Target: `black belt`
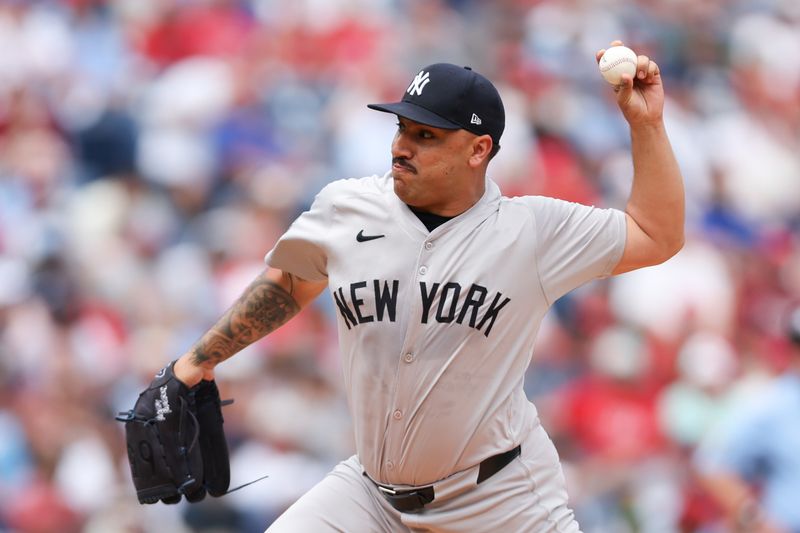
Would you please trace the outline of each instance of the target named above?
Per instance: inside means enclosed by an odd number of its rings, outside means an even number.
[[[416,512],[434,500],[434,486],[429,486],[407,490],[398,490],[386,485],[374,482],[382,496],[397,510],[401,512]],[[502,469],[521,453],[521,445],[508,451],[490,457],[480,462],[477,480],[478,485],[488,479]]]

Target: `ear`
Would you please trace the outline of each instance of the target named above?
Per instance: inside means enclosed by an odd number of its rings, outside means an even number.
[[[488,162],[493,145],[493,141],[489,135],[483,135],[473,138],[471,145],[471,152],[468,163],[470,167],[476,168]]]

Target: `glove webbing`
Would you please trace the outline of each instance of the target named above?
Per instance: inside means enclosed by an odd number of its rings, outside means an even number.
[[[200,427],[197,418],[192,411],[187,405],[186,399],[180,396],[178,398],[182,405],[181,412],[181,417],[178,428],[178,438],[179,442],[183,442],[181,433],[185,424],[184,422],[186,412],[190,416],[194,424],[194,435],[189,448],[181,447],[180,451],[185,461],[186,470],[190,472],[189,463],[189,455],[198,442],[200,431]],[[178,491],[182,494],[186,495],[185,488],[194,484],[197,480],[190,477],[178,487]],[[158,433],[157,436],[160,441],[160,436]],[[152,423],[153,419],[148,422]]]

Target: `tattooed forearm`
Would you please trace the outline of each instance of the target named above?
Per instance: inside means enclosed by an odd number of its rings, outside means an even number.
[[[292,296],[293,282],[290,275],[290,287],[288,292],[282,287],[262,274],[248,287],[242,295],[212,328],[192,347],[193,361],[196,365],[210,364],[215,365],[233,355],[242,349],[278,328],[299,312],[300,308]]]

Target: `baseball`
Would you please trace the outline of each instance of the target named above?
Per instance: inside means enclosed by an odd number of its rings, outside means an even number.
[[[619,85],[622,81],[622,75],[626,73],[634,78],[637,67],[637,54],[632,50],[624,46],[614,46],[607,49],[599,61],[599,69],[603,77],[612,85]]]

